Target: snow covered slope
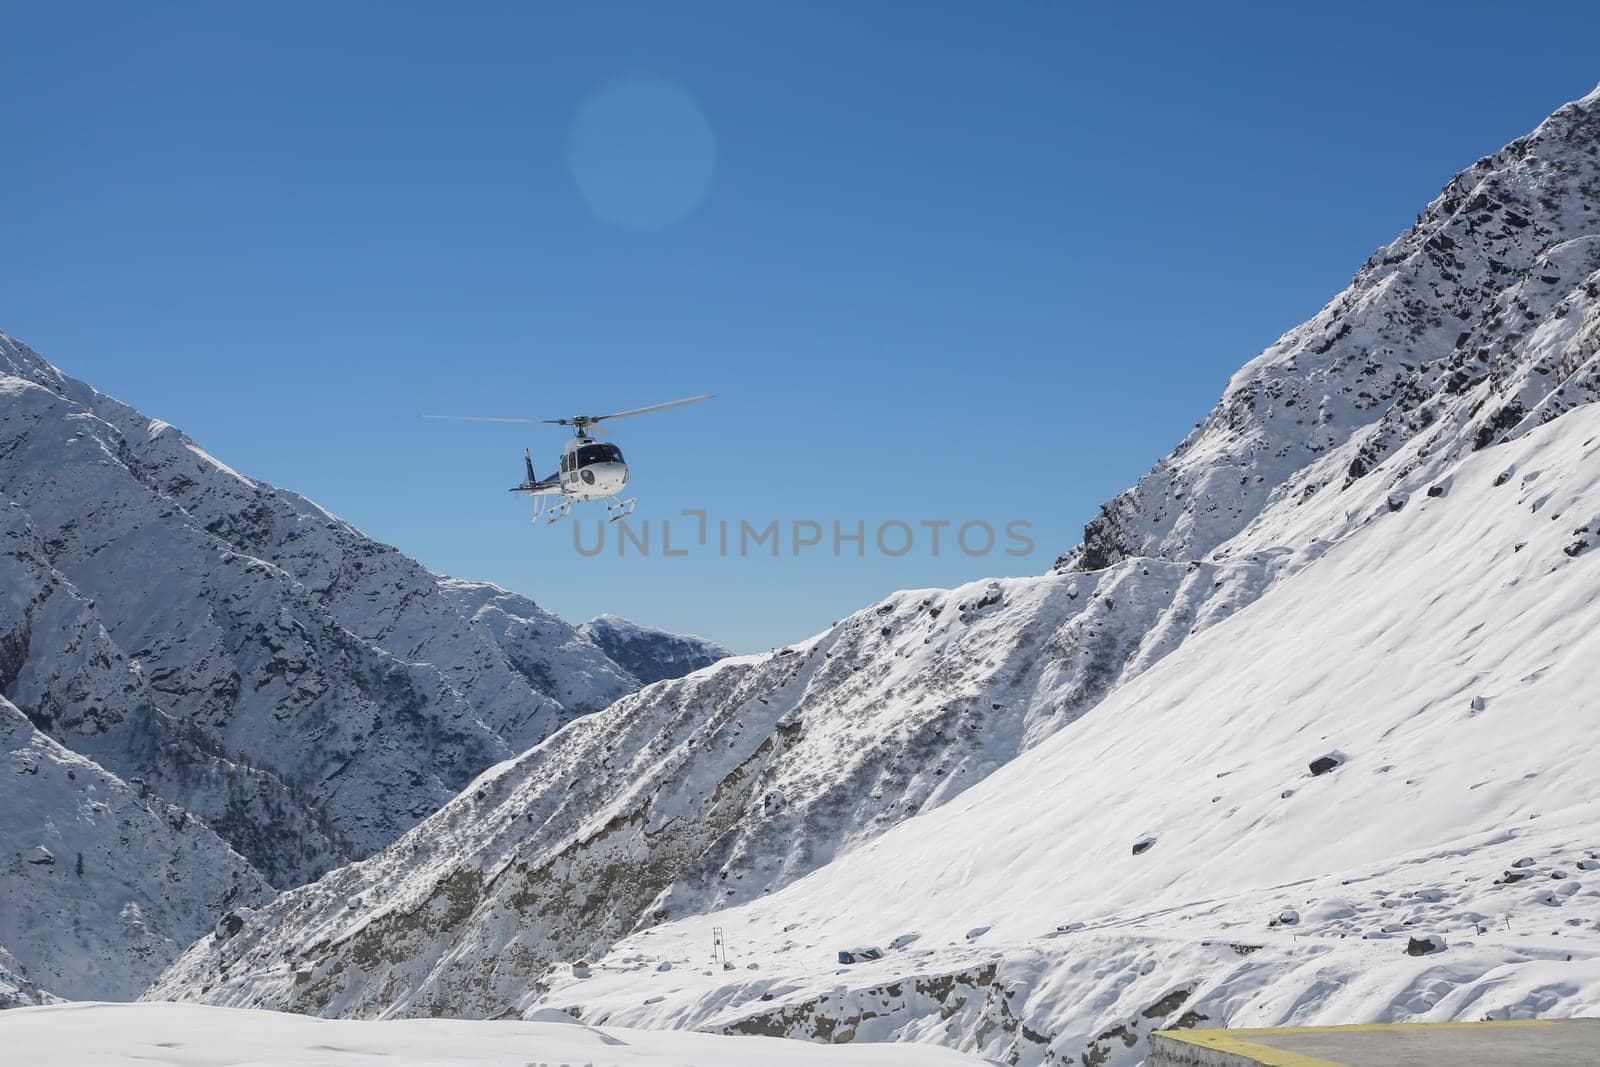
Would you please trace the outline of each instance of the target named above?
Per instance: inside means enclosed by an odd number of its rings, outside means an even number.
[[[655,1023],[717,1025],[821,1037],[852,1031],[986,1048],[1012,1041],[1022,1062],[1136,1057],[1141,1035],[1194,994],[1150,976],[1181,972],[1196,990],[1224,963],[1327,1016],[1353,1007],[1327,997],[1282,951],[1203,938],[1169,971],[1148,954],[1149,934],[1072,956],[1039,935],[1085,915],[1156,930],[1161,907],[1203,914],[1206,884],[1255,930],[1260,907],[1287,905],[1289,880],[1369,876],[1406,853],[1452,888],[1505,861],[1493,821],[1543,811],[1534,864],[1587,862],[1566,753],[1577,733],[1519,732],[1500,719],[1418,714],[1422,709],[1564,699],[1561,714],[1593,731],[1593,707],[1577,679],[1595,624],[1594,400],[1600,397],[1600,92],[1460,176],[1322,312],[1244,368],[1213,415],[1133,490],[1113,501],[1052,575],[895,594],[807,642],[766,656],[734,658],[626,698],[494,770],[388,850],[284,897],[224,945],[198,944],[165,974],[152,995],[340,1015],[516,1012],[552,999]],[[833,951],[914,933],[944,952],[930,964],[913,950],[835,974]],[[1000,966],[1028,958],[1031,980],[1070,990],[1022,1022],[1010,1005],[1029,988]],[[699,975],[715,925],[760,973]],[[1506,788],[1471,748],[1478,736],[1530,763]],[[1365,830],[1415,788],[1427,814],[1378,835]],[[1487,782],[1463,801],[1440,767],[1460,765]],[[563,963],[611,951],[598,978],[570,979]],[[1253,836],[1294,813],[1295,838],[1270,849]],[[1243,1010],[1231,984],[1207,1017]],[[1343,800],[1295,806],[1315,786]],[[1482,974],[1485,956],[1459,956],[1462,974]],[[1310,761],[1347,763],[1308,782]],[[1401,755],[1434,776],[1399,771]],[[1205,704],[1184,699],[1204,681]]]
[[[450,804],[387,850],[286,895],[224,946],[199,945],[162,983],[159,994],[354,1016],[388,1012],[493,1015],[528,1005],[548,964],[598,952],[637,925],[746,900],[792,881],[904,818],[944,802],[1093,705],[1121,673],[1135,670],[1189,630],[1227,616],[1210,602],[1249,594],[1276,569],[1274,560],[1244,561],[1219,566],[1157,565],[1087,575],[985,582],[951,592],[906,592],[852,617],[822,637],[765,657],[733,657],[682,679],[659,683],[576,722],[522,756],[487,773]]]
[[[603,1064],[607,1067],[740,1067],[757,1062],[769,1067],[952,1067],[979,1062],[942,1049],[874,1046],[825,1049],[786,1040],[595,1029],[566,1018],[524,1022],[407,1021],[378,1023],[336,1022],[287,1015],[168,1004],[75,1004],[15,1011],[0,1015],[0,1043],[21,1062],[36,1067],[148,1067],[152,1064],[182,1064],[186,1067],[232,1067],[243,1062],[258,1067],[366,1067],[378,1063],[401,1063],[411,1067],[502,1067],[512,1064]]]
[[[182,948],[210,930],[227,910],[265,903],[271,891],[246,861],[188,813],[132,786],[38,732],[12,703],[0,698],[0,886],[0,1007],[39,1002],[46,992],[68,997],[125,997],[149,983]]]
[[[730,652],[719,645],[695,636],[675,634],[657,628],[644,626],[610,614],[602,614],[581,625],[578,632],[601,648],[611,659],[624,667],[642,684],[685,675],[729,656]]]
[[[621,942],[582,979],[557,969],[545,1005],[578,1008],[587,1022],[826,1037],[848,1027],[861,1039],[941,1041],[1006,1063],[1137,1063],[1149,1030],[1174,1025],[1246,1026],[1428,1019],[1593,1015],[1600,1011],[1600,805],[1591,771],[1600,752],[1600,405],[1591,405],[1510,445],[1478,454],[1455,469],[1450,492],[1380,516],[1237,616],[1196,637],[1079,720],[943,808],[908,821],[783,891],[744,906],[656,927]],[[732,972],[705,966],[714,926],[723,928]],[[835,953],[867,946],[884,950],[883,959],[841,968]]]

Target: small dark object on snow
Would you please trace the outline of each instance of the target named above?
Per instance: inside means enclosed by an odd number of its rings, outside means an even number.
[[[883,958],[884,953],[881,949],[874,947],[839,951],[837,955],[838,963],[846,965],[875,960]]]
[[[1431,934],[1420,937],[1411,937],[1408,942],[1406,953],[1411,956],[1422,956],[1445,951],[1447,946],[1443,937],[1435,934]]]
[[[1318,758],[1309,764],[1310,773],[1314,776],[1319,776],[1330,772],[1338,768],[1344,761],[1338,756],[1330,754]]]
[[[225,941],[240,932],[245,924],[244,918],[234,911],[225,916],[218,922],[214,931],[215,941]]]
[[[1132,846],[1132,855],[1138,856],[1152,848],[1156,841],[1156,837],[1152,835],[1141,839]]]

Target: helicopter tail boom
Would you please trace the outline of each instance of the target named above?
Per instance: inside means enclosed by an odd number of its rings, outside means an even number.
[[[510,492],[527,492],[536,496],[551,493],[559,493],[559,479],[553,478],[542,481],[537,477],[532,459],[530,450],[525,449],[524,455],[526,479],[522,484],[512,488]]]

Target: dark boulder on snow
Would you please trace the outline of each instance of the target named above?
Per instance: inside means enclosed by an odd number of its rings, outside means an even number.
[[[1320,776],[1331,772],[1341,766],[1347,757],[1336,751],[1314,759],[1309,765],[1310,773],[1314,776]]]
[[[1421,936],[1414,936],[1409,939],[1406,951],[1409,956],[1423,956],[1443,952],[1447,947],[1445,939],[1439,934],[1426,934]]]
[[[837,959],[840,964],[847,965],[881,959],[884,955],[883,949],[875,947],[867,947],[850,950],[840,950],[837,954]]]
[[[1155,835],[1149,835],[1134,843],[1132,847],[1132,855],[1137,856],[1147,852],[1155,844],[1157,839]]]
[[[251,912],[247,910],[241,911],[237,910],[228,913],[218,920],[213,933],[214,939],[219,942],[225,941],[239,933],[244,927]]]

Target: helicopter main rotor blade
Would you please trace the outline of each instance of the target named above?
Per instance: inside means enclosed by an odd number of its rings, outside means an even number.
[[[709,394],[703,394],[695,396],[649,406],[588,418],[589,422],[627,417],[706,400],[713,399],[715,395]]]
[[[629,417],[715,398],[710,393],[654,405],[597,416],[577,416],[568,418],[540,419],[505,417],[422,414],[419,418],[433,420],[464,421],[524,424],[548,424],[579,427],[581,431],[592,427],[596,433],[603,432],[593,425],[601,421]]]

